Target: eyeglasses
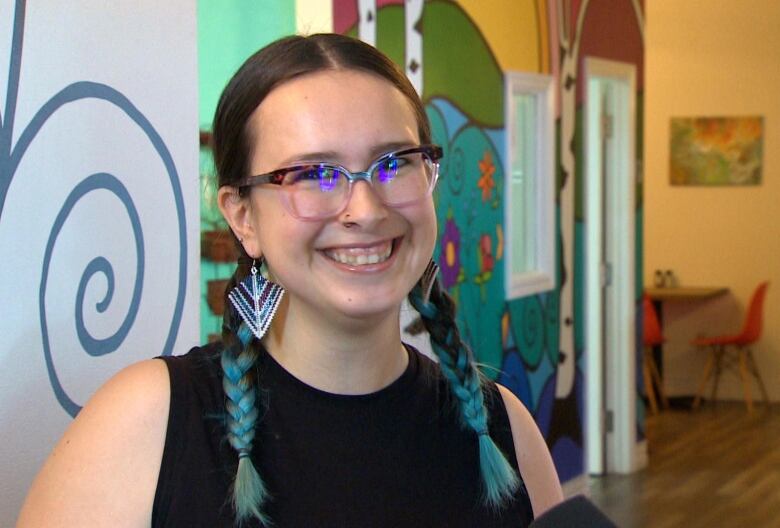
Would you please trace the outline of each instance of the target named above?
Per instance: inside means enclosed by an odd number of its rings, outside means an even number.
[[[296,218],[307,220],[318,220],[338,215],[345,209],[350,198],[353,184],[361,179],[369,183],[380,200],[387,206],[398,207],[414,204],[432,193],[438,177],[439,161],[443,154],[441,147],[434,145],[423,145],[387,153],[373,162],[367,170],[362,172],[352,172],[341,166],[325,163],[311,163],[282,168],[263,174],[249,177],[239,183],[238,188],[244,188],[260,184],[272,184],[280,186],[282,202],[288,211]]]

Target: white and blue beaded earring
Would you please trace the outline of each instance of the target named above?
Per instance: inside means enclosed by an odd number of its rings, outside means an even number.
[[[230,291],[228,298],[242,319],[257,339],[262,339],[268,329],[282,299],[284,290],[281,286],[265,278],[259,271],[257,267],[257,262],[253,260],[250,274]]]

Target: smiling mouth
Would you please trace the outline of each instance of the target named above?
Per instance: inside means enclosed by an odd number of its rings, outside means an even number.
[[[384,262],[390,258],[393,249],[394,243],[390,241],[371,247],[353,248],[342,248],[325,250],[324,253],[327,257],[339,263],[351,266],[360,266],[378,264]]]

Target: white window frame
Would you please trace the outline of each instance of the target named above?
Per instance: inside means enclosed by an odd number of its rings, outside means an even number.
[[[507,299],[523,297],[555,289],[555,180],[555,105],[554,78],[548,75],[520,72],[506,72],[505,77],[505,121],[506,125],[505,188],[505,291]],[[514,119],[514,95],[531,95],[535,97],[537,121],[536,134],[538,141],[536,147],[537,166],[533,172],[536,184],[535,189],[536,218],[525,234],[515,232],[512,223],[512,208],[515,201],[513,197],[512,168],[514,164],[514,143],[516,135]],[[522,236],[530,236],[534,242],[533,269],[522,273],[513,273],[513,245]]]

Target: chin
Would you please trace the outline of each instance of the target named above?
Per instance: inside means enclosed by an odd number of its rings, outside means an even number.
[[[366,293],[364,291],[363,295],[353,297],[349,300],[344,299],[338,305],[338,311],[348,318],[357,320],[364,319],[373,320],[378,318],[393,317],[397,317],[404,298],[397,298],[397,295],[392,298],[383,297],[378,294],[365,297]]]

